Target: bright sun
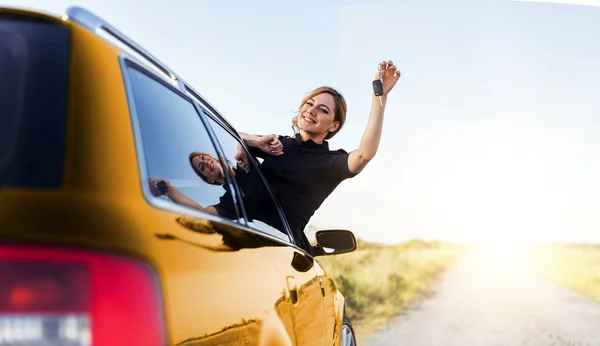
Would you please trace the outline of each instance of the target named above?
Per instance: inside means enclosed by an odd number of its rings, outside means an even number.
[[[482,256],[488,260],[490,264],[493,264],[493,268],[497,269],[498,267],[515,268],[519,267],[529,262],[533,253],[532,251],[534,242],[521,238],[517,236],[513,237],[499,237],[490,237],[480,242],[478,248]]]

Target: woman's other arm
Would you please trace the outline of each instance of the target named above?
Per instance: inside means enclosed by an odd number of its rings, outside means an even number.
[[[348,167],[351,173],[360,173],[376,154],[378,149],[381,137],[385,106],[387,101],[387,97],[389,93],[393,88],[400,77],[400,73],[391,61],[379,63],[379,67],[383,72],[382,78],[383,90],[383,94],[381,97],[382,105],[378,97],[373,94],[369,118],[360,143],[359,148],[350,153],[348,159]],[[374,78],[379,79],[379,73]]]

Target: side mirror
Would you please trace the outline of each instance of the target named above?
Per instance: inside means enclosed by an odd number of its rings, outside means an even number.
[[[345,230],[321,230],[316,232],[315,236],[317,241],[315,248],[316,251],[315,256],[340,254],[355,251],[357,248],[357,242],[355,237],[351,231]]]

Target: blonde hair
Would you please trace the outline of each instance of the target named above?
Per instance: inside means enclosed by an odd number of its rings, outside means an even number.
[[[335,131],[328,133],[325,137],[326,140],[331,138],[340,131],[344,124],[346,120],[347,107],[346,102],[343,96],[338,91],[333,88],[326,86],[322,86],[311,91],[302,101],[298,110],[298,114],[292,118],[292,128],[295,133],[299,132],[298,125],[298,117],[301,110],[304,104],[309,100],[313,98],[318,95],[325,93],[330,94],[334,98],[335,108],[334,117],[334,121],[339,122],[339,125]]]

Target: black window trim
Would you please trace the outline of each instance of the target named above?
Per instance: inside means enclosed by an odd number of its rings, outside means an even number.
[[[187,84],[185,84],[185,92],[193,99],[198,103],[205,113],[211,116],[211,118],[224,127],[228,129],[230,133],[234,133],[236,138],[240,138],[240,136],[236,129],[224,119],[214,106],[210,104],[207,100],[200,96],[200,94],[190,86]]]
[[[219,158],[222,166],[227,168],[228,164],[224,160],[220,160],[225,158],[225,153],[222,147],[214,130],[210,124],[205,117],[207,116],[203,108],[196,102],[192,99],[192,103],[211,139],[220,157]],[[242,200],[238,197],[242,195],[236,181],[231,175],[228,170],[225,170],[225,174],[232,193],[236,207],[236,211],[239,217],[244,219],[247,223],[247,214],[245,210],[242,206]]]

